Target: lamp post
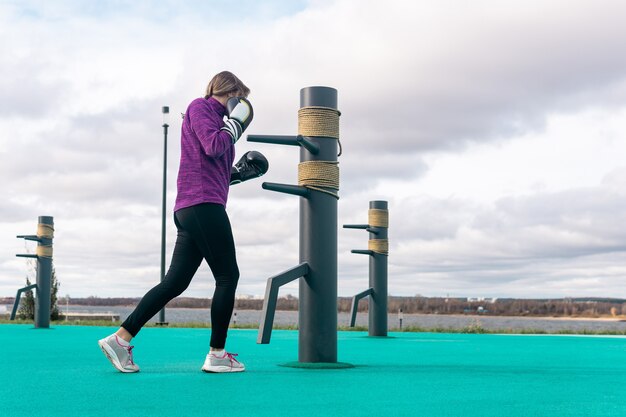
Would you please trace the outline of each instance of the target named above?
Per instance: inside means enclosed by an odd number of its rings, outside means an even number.
[[[165,276],[165,256],[166,234],[165,228],[166,220],[166,190],[167,168],[167,136],[169,124],[169,106],[162,106],[163,121],[164,145],[163,170],[163,179],[162,202],[162,219],[161,242],[161,256],[160,279],[162,283]],[[162,308],[159,314],[159,320],[157,324],[161,325],[165,325],[169,324],[165,320],[165,308]]]

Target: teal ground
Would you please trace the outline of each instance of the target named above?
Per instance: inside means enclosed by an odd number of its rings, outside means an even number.
[[[97,340],[113,332],[112,327],[55,326],[51,329],[34,329],[32,325],[1,325],[0,333],[0,416],[108,416],[372,416],[526,416],[626,416],[626,337],[532,336],[412,333],[392,333],[392,338],[370,338],[361,332],[339,332],[339,361],[355,364],[355,368],[332,370],[296,369],[278,365],[297,360],[297,331],[275,331],[270,345],[256,345],[256,330],[230,330],[228,349],[239,353],[248,370],[239,374],[205,374],[200,371],[208,345],[210,329],[145,328],[134,341],[136,360],[142,370],[137,374],[120,374],[110,365],[97,346]]]

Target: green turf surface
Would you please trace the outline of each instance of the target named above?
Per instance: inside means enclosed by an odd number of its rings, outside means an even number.
[[[200,371],[208,346],[210,329],[144,328],[134,341],[136,362],[142,367],[139,374],[120,374],[107,361],[97,345],[97,340],[111,333],[114,327],[55,326],[51,329],[34,329],[32,325],[0,325],[0,416],[94,416],[317,416],[586,416],[626,416],[626,337],[532,336],[410,333],[393,333],[393,338],[370,338],[361,332],[339,332],[339,361],[354,364],[350,369],[303,369],[278,366],[297,359],[297,331],[274,331],[270,345],[256,345],[256,330],[230,330],[228,350],[239,353],[248,370],[238,374],[205,374]]]

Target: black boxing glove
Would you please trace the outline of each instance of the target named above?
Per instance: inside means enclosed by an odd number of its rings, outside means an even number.
[[[231,97],[227,102],[227,111],[228,117],[225,121],[225,125],[221,129],[229,133],[233,144],[237,142],[245,130],[249,125],[253,118],[253,110],[251,104],[246,98],[240,97]]]
[[[260,152],[254,151],[250,151],[245,153],[235,165],[231,169],[230,185],[241,183],[250,179],[259,177],[263,175],[268,171],[269,165],[268,161]]]

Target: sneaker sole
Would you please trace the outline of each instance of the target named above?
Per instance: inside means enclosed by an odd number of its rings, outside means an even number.
[[[110,362],[114,367],[116,369],[121,372],[126,373],[132,373],[139,372],[139,370],[129,370],[122,367],[117,356],[113,350],[104,342],[101,339],[98,344],[104,354]]]
[[[206,368],[204,367],[203,366],[201,370],[206,373],[224,373],[241,372],[245,371],[245,368],[234,368],[227,366],[216,366],[214,367]]]

